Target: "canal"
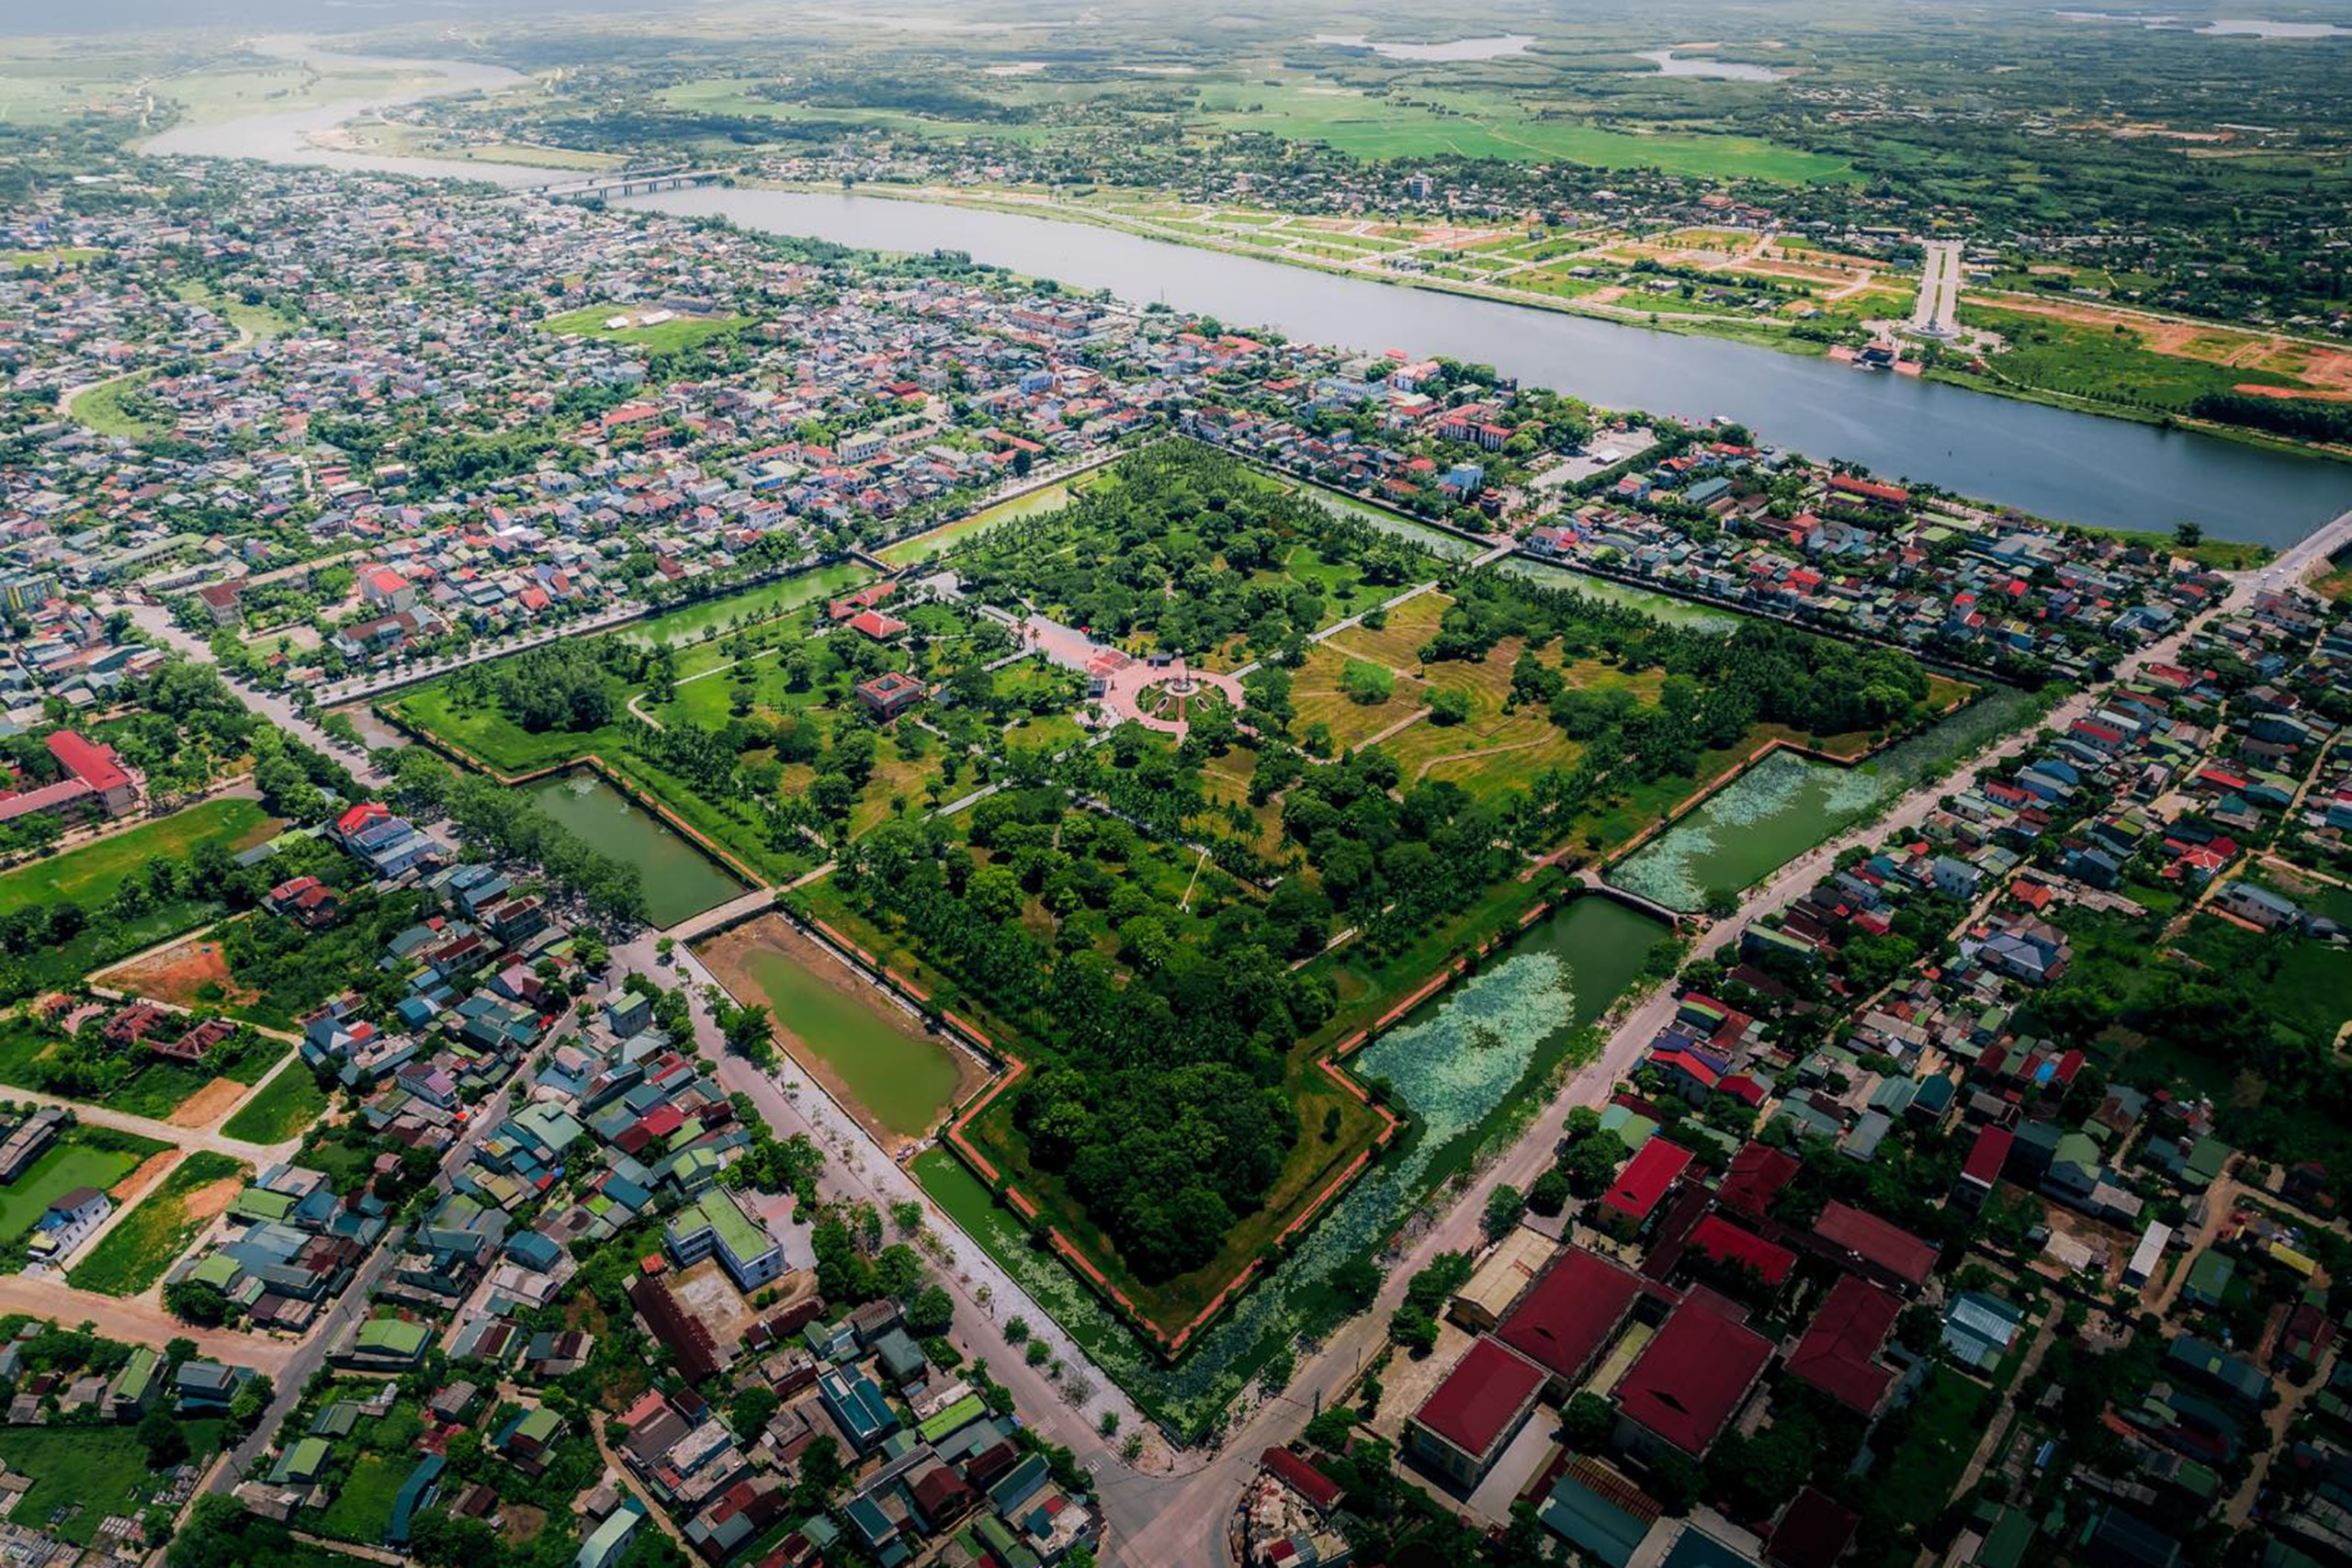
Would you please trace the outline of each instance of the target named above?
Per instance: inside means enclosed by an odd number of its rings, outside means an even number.
[[[578,835],[597,850],[639,870],[652,926],[664,930],[741,895],[746,887],[687,840],[594,772],[580,770],[546,778],[523,786],[529,800],[557,823]]]
[[[1765,440],[1819,457],[1856,460],[1886,476],[1927,481],[2062,522],[2145,530],[2194,520],[2213,536],[2280,546],[2305,536],[2352,503],[2352,466],[1899,377],[1877,376],[1817,357],[1310,270],[1054,219],[843,194],[705,187],[634,198],[629,205],[694,216],[725,216],[745,226],[862,247],[912,252],[949,247],[1021,273],[1275,329],[1298,341],[1452,355],[1616,409],[1743,420]],[[512,165],[387,156],[322,147],[311,140],[369,106],[356,103],[176,128],[145,144],[153,153],[254,158],[525,186],[559,181],[556,171]],[[523,79],[493,67],[451,62],[446,92],[513,85]],[[352,65],[355,57],[308,54],[324,66]]]
[[[981,1072],[865,980],[777,916],[767,916],[697,944],[696,954],[739,1001],[765,1004],[793,1056],[887,1145],[922,1137],[938,1124],[968,1078],[976,1088]]]
[[[1610,883],[1680,912],[1699,911],[1712,892],[1742,890],[1879,810],[1938,772],[2026,722],[2035,699],[2011,688],[1996,686],[1962,712],[1853,767],[1843,767],[1781,750],[1753,767],[1607,874]]]

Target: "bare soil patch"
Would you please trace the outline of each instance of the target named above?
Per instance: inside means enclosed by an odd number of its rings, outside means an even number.
[[[208,1220],[224,1212],[243,1189],[243,1183],[236,1178],[225,1178],[210,1183],[189,1193],[184,1201],[186,1213],[193,1219]]]
[[[226,1115],[250,1090],[251,1087],[223,1077],[214,1078],[176,1108],[167,1119],[172,1125],[195,1128],[209,1127]]]
[[[116,1183],[109,1190],[109,1196],[123,1204],[142,1194],[158,1182],[181,1156],[182,1151],[175,1149],[161,1150],[149,1156],[137,1168]]]
[[[93,976],[96,983],[158,1001],[191,1007],[210,998],[241,1005],[258,999],[259,993],[235,986],[219,942],[208,940],[194,940],[175,943]]]

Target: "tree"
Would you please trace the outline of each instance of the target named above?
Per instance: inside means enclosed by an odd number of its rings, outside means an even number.
[[[1340,689],[1350,701],[1360,705],[1375,705],[1388,701],[1394,692],[1395,679],[1393,672],[1385,667],[1364,660],[1351,659],[1343,668],[1340,679]]]
[[[148,1411],[138,1425],[137,1435],[145,1450],[149,1469],[163,1470],[175,1467],[187,1459],[191,1450],[179,1422],[160,1404]]]
[[[1482,1221],[1485,1232],[1489,1240],[1498,1240],[1515,1227],[1526,1206],[1524,1196],[1519,1189],[1510,1184],[1500,1184],[1490,1193],[1486,1202]]]
[[[952,1300],[944,1290],[936,1284],[929,1284],[918,1291],[905,1305],[903,1314],[908,1331],[918,1338],[929,1337],[946,1333],[952,1325],[954,1313]]]
[[[1547,1169],[1538,1176],[1527,1191],[1527,1208],[1532,1212],[1545,1218],[1555,1217],[1563,1212],[1570,1196],[1567,1181],[1564,1174],[1555,1168]]]
[[[727,1046],[732,1052],[763,1066],[773,1062],[775,1053],[770,1010],[765,1005],[745,1004],[729,1008],[718,1020]]]
[[[1605,1450],[1613,1437],[1616,1422],[1614,1408],[1603,1397],[1589,1392],[1579,1392],[1569,1402],[1563,1415],[1561,1426],[1561,1441],[1570,1450],[1583,1453],[1597,1453]]]
[[[1327,1279],[1334,1292],[1354,1310],[1361,1311],[1371,1306],[1377,1296],[1383,1277],[1380,1269],[1369,1257],[1360,1255],[1345,1260],[1332,1269]]]
[[[779,1408],[781,1401],[772,1389],[763,1384],[752,1383],[738,1392],[729,1406],[729,1423],[740,1439],[746,1443],[753,1441]]]
[[[218,1326],[227,1322],[232,1314],[232,1304],[224,1292],[215,1286],[193,1280],[185,1280],[166,1285],[163,1292],[163,1301],[166,1309],[182,1320],[204,1326]]]
[[[1471,714],[1472,700],[1468,691],[1453,687],[1442,687],[1431,691],[1428,703],[1430,722],[1441,727],[1458,725],[1467,720]]]
[[[238,1386],[232,1397],[229,1413],[232,1421],[242,1429],[250,1430],[267,1410],[275,1396],[274,1383],[268,1374],[257,1373]]]

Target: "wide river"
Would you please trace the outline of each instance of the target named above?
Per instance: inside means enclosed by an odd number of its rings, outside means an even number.
[[[909,251],[951,248],[1025,274],[1278,330],[1295,339],[1456,356],[1612,407],[1691,416],[1725,415],[1750,423],[1763,439],[1819,457],[1855,460],[1885,476],[1926,480],[2046,517],[2100,526],[2161,530],[2192,520],[2218,537],[2288,545],[2352,506],[2352,466],[2020,401],[1744,344],[1306,270],[1281,263],[1201,250],[1073,222],[856,195],[707,187],[636,198],[631,204],[689,215],[723,215],[744,226],[869,248]],[[571,178],[545,169],[461,161],[389,157],[322,148],[308,140],[369,107],[359,103],[178,128],[147,144],[153,153],[253,158],[524,186]],[[450,64],[444,92],[510,85],[521,79],[494,67]],[[314,62],[381,70],[385,61],[311,53]]]

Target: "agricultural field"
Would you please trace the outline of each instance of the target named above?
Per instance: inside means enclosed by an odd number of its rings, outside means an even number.
[[[148,1194],[104,1236],[86,1249],[68,1272],[67,1280],[76,1288],[115,1296],[136,1296],[156,1284],[210,1220],[223,1210],[252,1174],[251,1167],[228,1156],[199,1149],[179,1164],[161,1186]]]

